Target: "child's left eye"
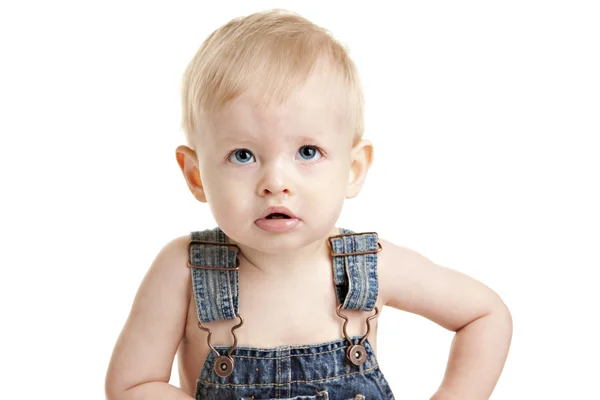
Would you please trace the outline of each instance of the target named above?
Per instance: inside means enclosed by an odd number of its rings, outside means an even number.
[[[316,160],[320,158],[321,157],[321,153],[316,147],[312,146],[303,146],[299,149],[298,153],[303,160]],[[315,155],[319,156],[315,158]]]

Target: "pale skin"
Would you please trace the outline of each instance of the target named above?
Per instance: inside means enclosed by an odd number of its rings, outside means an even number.
[[[245,323],[237,332],[239,345],[260,347],[318,343],[343,337],[343,321],[335,312],[337,301],[334,294],[331,258],[326,243],[328,237],[339,233],[335,225],[345,198],[353,198],[359,193],[373,159],[373,145],[365,139],[353,143],[334,104],[338,94],[323,89],[330,81],[327,65],[321,65],[301,88],[281,105],[258,107],[255,96],[249,91],[227,105],[211,120],[210,127],[202,136],[202,146],[178,146],[175,156],[190,190],[198,201],[208,203],[219,226],[240,248],[240,311]],[[432,399],[488,399],[504,366],[512,335],[511,315],[501,298],[487,286],[457,271],[438,265],[415,251],[380,238],[383,249],[378,255],[379,293],[377,304],[381,314],[387,306],[424,316],[448,330],[456,332],[443,381]],[[129,317],[116,344],[106,376],[107,399],[193,399],[196,381],[209,351],[205,333],[198,328],[187,254],[188,234],[171,241],[160,251],[138,289]],[[252,222],[270,205],[285,205],[302,221],[292,232],[275,234],[262,231]],[[212,342],[216,345],[232,345],[231,329],[238,320],[205,323],[212,331]],[[348,335],[357,336],[366,334],[366,319],[372,312],[344,311],[349,318]],[[180,389],[168,384],[175,353],[179,360]],[[377,322],[376,318],[371,324],[370,341],[377,352]],[[247,149],[253,157],[237,157],[236,149]],[[308,151],[304,146],[313,146],[315,158],[304,159]]]

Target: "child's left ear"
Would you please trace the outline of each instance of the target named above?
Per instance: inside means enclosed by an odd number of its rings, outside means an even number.
[[[371,142],[365,139],[361,139],[351,150],[351,165],[348,183],[346,190],[346,198],[350,199],[357,195],[362,187],[368,171],[373,161],[373,146]]]

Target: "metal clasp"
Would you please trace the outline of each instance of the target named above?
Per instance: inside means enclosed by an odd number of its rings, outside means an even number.
[[[382,246],[380,242],[378,242],[378,249],[374,250],[369,250],[357,252],[349,253],[334,253],[333,248],[333,240],[336,239],[347,236],[353,236],[365,234],[378,234],[375,232],[363,232],[361,233],[349,233],[332,236],[328,237],[328,242],[330,249],[330,253],[332,257],[348,256],[353,255],[358,255],[371,254],[376,253],[382,251]]]
[[[363,345],[364,341],[367,339],[371,329],[370,325],[370,321],[378,316],[379,312],[377,307],[375,305],[375,314],[367,318],[367,331],[365,335],[361,340],[358,345],[353,345],[352,342],[347,333],[347,329],[348,319],[345,315],[340,312],[342,304],[338,305],[338,306],[336,311],[337,315],[345,320],[343,327],[343,332],[345,337],[351,345],[348,348],[346,352],[346,358],[353,364],[357,366],[361,365],[366,361],[367,355],[365,347]]]
[[[231,330],[234,340],[233,346],[230,348],[226,355],[221,356],[218,352],[213,346],[211,342],[211,337],[212,333],[210,329],[202,326],[201,322],[198,320],[198,327],[204,331],[208,332],[207,342],[209,346],[216,356],[217,357],[215,361],[213,369],[217,375],[221,377],[225,377],[229,376],[233,372],[234,366],[234,361],[231,355],[235,349],[237,345],[237,337],[234,331],[243,325],[243,317],[239,314],[235,315],[240,319],[240,323],[234,326]]]
[[[202,330],[208,332],[207,342],[212,351],[217,356],[214,365],[214,370],[217,375],[221,377],[228,377],[233,371],[235,362],[231,356],[237,345],[237,337],[234,331],[243,325],[243,317],[239,314],[235,315],[240,319],[240,323],[234,326],[231,330],[234,340],[233,346],[229,350],[226,355],[221,356],[211,343],[211,337],[212,333],[210,329],[203,326],[199,320],[198,323],[198,327]],[[191,248],[192,244],[204,244],[220,246],[233,247],[237,248],[239,252],[239,246],[236,244],[194,239],[190,239],[187,248],[189,257],[191,254]],[[236,255],[236,266],[234,267],[197,266],[190,263],[190,258],[188,257],[187,267],[191,268],[208,269],[214,270],[231,271],[238,271],[240,263],[239,258]]]
[[[229,271],[227,270],[239,270],[240,260],[239,262],[239,257],[236,256],[236,267],[226,267],[204,266],[200,266],[192,265],[189,258],[192,254],[190,253],[192,244],[205,244],[230,247],[235,247],[239,250],[239,245],[232,243],[226,243],[209,241],[194,239],[190,239],[188,243],[187,250],[188,258],[187,267],[192,268],[207,269]]]

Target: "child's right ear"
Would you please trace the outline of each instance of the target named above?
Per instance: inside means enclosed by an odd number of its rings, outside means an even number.
[[[207,202],[206,196],[203,187],[198,165],[198,159],[195,151],[187,146],[181,145],[176,148],[176,158],[179,165],[190,190],[196,199],[202,202]]]

